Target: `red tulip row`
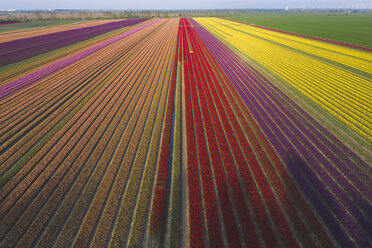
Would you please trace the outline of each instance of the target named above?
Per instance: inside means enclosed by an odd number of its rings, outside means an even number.
[[[241,112],[244,104],[239,106],[230,92],[234,92],[230,83],[225,75],[187,20],[181,20],[181,29],[184,33],[183,46],[185,65],[185,85],[186,111],[190,113],[190,117],[186,116],[187,132],[188,169],[190,206],[190,241],[197,246],[207,242],[212,246],[220,244],[219,238],[226,236],[227,244],[233,246],[245,245],[247,241],[252,245],[258,245],[262,242],[270,247],[282,243],[289,246],[298,246],[294,231],[282,211],[282,204],[287,204],[291,201],[287,198],[285,190],[272,168],[267,156],[275,157],[268,143],[262,142],[263,136],[258,140],[246,121],[247,111]],[[204,227],[208,230],[207,240],[203,240],[203,234],[198,226],[203,223],[196,219],[198,215],[205,216],[206,223]],[[204,204],[198,203],[200,199],[194,199],[194,193],[200,186]],[[296,213],[290,213],[290,220],[303,225],[300,216]],[[197,152],[197,158],[193,157],[193,142],[196,142]],[[302,232],[303,239],[312,242],[308,233]],[[262,143],[267,144],[264,149],[271,151],[268,156],[262,148]],[[194,158],[195,168],[190,167],[190,157]],[[199,178],[201,185],[189,183]],[[231,100],[235,105],[235,114],[231,106]],[[223,230],[219,227],[218,223],[223,223]],[[188,107],[188,98],[192,99]],[[238,217],[232,216],[235,211]],[[191,205],[191,201],[195,202],[195,206]],[[193,74],[186,75],[192,70]],[[271,222],[276,225],[273,229]],[[275,182],[275,187],[270,184]]]
[[[22,22],[0,22],[0,25],[15,24],[18,23],[24,23]]]
[[[356,242],[362,245],[368,243],[367,230],[371,229],[372,223],[361,215],[371,212],[371,205],[367,202],[371,200],[370,181],[367,174],[361,168],[368,168],[367,163],[360,158],[323,127],[312,117],[302,109],[291,99],[283,93],[270,81],[254,67],[242,59],[224,44],[200,26],[196,28],[213,55],[224,70],[236,90],[275,149],[287,168],[276,168],[285,173],[285,178],[289,178],[289,173],[294,178],[298,186],[305,193],[302,198],[294,197],[296,203],[302,202],[304,197],[312,204],[314,213],[320,215],[328,229],[328,233],[340,243],[351,245],[353,241],[348,238],[347,232],[353,237]],[[306,220],[311,226],[310,233],[322,229],[315,220],[314,215],[307,209],[297,209],[304,214]],[[320,230],[317,234],[325,246],[329,246],[329,239]],[[301,195],[294,191],[295,187],[287,186],[292,195]],[[294,212],[297,208],[288,208],[288,213]],[[293,184],[292,180],[286,179],[285,184]],[[304,227],[295,231],[304,231]],[[286,203],[284,207],[290,207]],[[300,204],[304,207],[308,204]]]

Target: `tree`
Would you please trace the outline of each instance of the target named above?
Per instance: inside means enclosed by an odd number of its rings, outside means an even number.
[[[57,20],[57,16],[55,11],[53,11],[49,13],[49,18],[47,19],[52,20]]]
[[[43,19],[43,18],[40,12],[36,12],[34,13],[35,15],[35,19],[38,21],[42,21]]]

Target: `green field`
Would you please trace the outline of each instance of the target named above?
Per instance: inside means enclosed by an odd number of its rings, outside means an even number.
[[[255,13],[228,17],[226,18],[258,25],[290,32],[322,38],[368,47],[372,47],[372,13],[354,14],[355,13],[346,14],[340,13],[336,14],[316,13]]]

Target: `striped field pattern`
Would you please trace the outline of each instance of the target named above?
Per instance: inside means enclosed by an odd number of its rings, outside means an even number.
[[[175,18],[171,19],[139,19],[95,21],[47,28],[0,33],[0,139],[0,247],[372,247],[372,53],[356,47],[303,37],[220,18]]]

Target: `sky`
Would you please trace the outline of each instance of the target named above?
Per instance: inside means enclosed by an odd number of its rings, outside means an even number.
[[[24,10],[33,9],[113,9],[124,10],[147,9],[231,9],[244,9],[267,8],[272,9],[274,8],[283,9],[287,7],[292,8],[372,8],[372,0],[185,0],[181,1],[177,0],[95,0],[0,0],[0,9],[20,9]]]

